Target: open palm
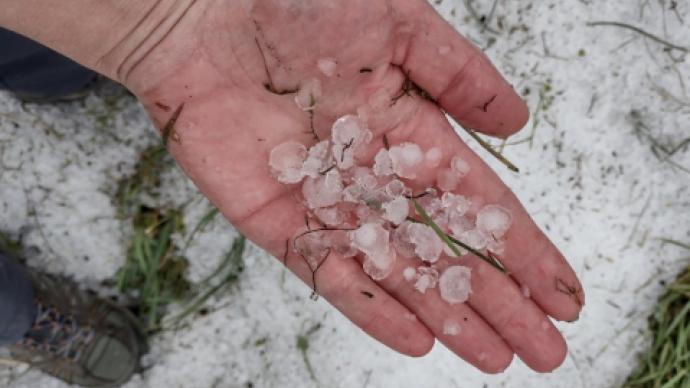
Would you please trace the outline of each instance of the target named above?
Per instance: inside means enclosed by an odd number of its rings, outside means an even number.
[[[524,125],[528,114],[525,105],[480,52],[455,32],[424,0],[348,1],[249,0],[196,2],[179,12],[160,39],[134,66],[122,66],[118,75],[138,95],[157,124],[162,129],[179,107],[183,107],[168,140],[169,148],[185,172],[242,233],[282,261],[287,241],[305,224],[305,211],[290,190],[276,181],[268,167],[269,152],[277,145],[291,139],[312,146],[316,136],[327,138],[332,123],[341,115],[358,113],[366,116],[374,137],[372,143],[381,147],[384,133],[391,145],[410,140],[425,149],[438,146],[446,163],[457,154],[469,162],[472,170],[456,192],[505,207],[513,213],[514,225],[506,236],[506,254],[500,259],[510,273],[509,277],[470,254],[458,261],[472,268],[472,293],[467,304],[447,305],[435,289],[421,295],[402,279],[402,271],[412,261],[400,258],[392,275],[378,283],[367,277],[358,261],[331,258],[318,270],[318,292],[368,334],[401,353],[416,356],[428,353],[436,338],[461,357],[487,373],[506,369],[515,353],[536,371],[549,371],[561,364],[566,352],[565,342],[547,316],[562,320],[576,320],[584,300],[580,284],[563,257],[535,225],[509,189],[458,137],[446,120],[445,111],[464,126],[505,138]],[[312,79],[319,79],[322,88],[313,116],[297,107],[294,92]],[[287,267],[311,286],[312,270],[298,255],[291,251],[287,258]],[[443,321],[450,317],[461,323],[462,331],[454,336],[444,334]],[[415,183],[423,188],[433,184],[434,171],[425,171]],[[324,59],[336,68],[321,72],[318,62]],[[409,79],[429,94],[411,92]]]

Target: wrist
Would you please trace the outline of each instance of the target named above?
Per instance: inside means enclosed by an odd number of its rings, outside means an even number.
[[[116,81],[126,84],[144,58],[157,48],[188,13],[194,4],[195,0],[74,0],[66,2],[54,0],[8,0],[3,3],[3,10],[0,16],[0,26],[10,29],[33,39]]]

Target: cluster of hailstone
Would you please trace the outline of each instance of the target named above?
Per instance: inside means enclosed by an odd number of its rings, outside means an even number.
[[[477,202],[453,193],[470,170],[469,163],[455,156],[447,167],[441,167],[442,152],[437,148],[423,150],[419,145],[409,142],[383,147],[375,154],[373,166],[358,165],[358,157],[372,139],[372,133],[358,116],[347,115],[338,119],[333,125],[330,139],[320,141],[308,149],[299,142],[289,141],[276,146],[270,153],[269,164],[273,174],[279,182],[290,185],[300,184],[303,202],[310,216],[321,223],[319,230],[299,230],[293,242],[293,247],[313,267],[332,252],[347,259],[362,254],[364,271],[374,280],[382,280],[391,274],[398,258],[419,259],[418,265],[405,268],[401,274],[420,294],[438,286],[441,297],[450,304],[466,302],[470,292],[470,269],[459,265],[448,266],[440,274],[436,264],[443,255],[450,257],[454,255],[432,228],[415,217],[412,197],[423,208],[431,219],[448,235],[479,251],[488,251],[499,254],[504,250],[503,237],[512,223],[512,217],[507,210],[497,205],[482,206]],[[428,188],[423,194],[413,193],[406,183],[413,181],[422,171],[437,170],[436,188]]]

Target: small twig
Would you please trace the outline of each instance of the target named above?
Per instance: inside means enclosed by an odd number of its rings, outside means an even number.
[[[343,145],[341,157],[341,163],[343,163],[344,162],[345,152],[353,146],[355,138],[351,138],[347,143]]]
[[[310,297],[310,299],[314,300],[314,301],[318,299],[319,296],[317,288],[316,279],[316,275],[318,271],[321,267],[327,260],[330,256],[331,252],[331,248],[327,248],[325,256],[317,265],[315,269],[311,269],[311,265],[307,262],[308,265],[312,271],[312,285],[313,283],[312,293]]]
[[[319,172],[320,175],[325,175],[332,170],[338,165],[334,164],[329,167]]]
[[[313,109],[308,111],[310,118],[310,130],[312,135],[317,142],[320,141],[320,138],[317,133],[315,128],[314,121],[314,116],[315,114]]]
[[[487,113],[488,111],[489,106],[493,103],[497,96],[495,93],[492,97],[491,97],[485,102],[480,106],[478,106],[478,110],[479,108],[482,112]]]
[[[414,199],[418,199],[426,196],[432,194],[428,191],[427,191],[422,192],[422,193],[414,195],[404,195],[404,197],[410,200]]]
[[[488,152],[502,163],[509,169],[515,172],[519,172],[519,168],[516,166],[501,154],[497,151],[472,130],[463,127],[464,130],[474,139]]]
[[[324,228],[313,229],[309,229],[306,231],[301,233],[294,238],[292,242],[293,250],[299,254],[307,265],[312,273],[312,277],[313,289],[312,294],[310,298],[315,301],[318,297],[316,282],[316,273],[329,257],[331,252],[331,248],[327,248],[325,257],[319,262],[317,264],[315,268],[313,268],[309,260],[302,252],[297,246],[297,241],[307,235],[312,233],[332,231],[352,231],[356,229],[350,228],[334,228],[322,227]]]
[[[622,28],[630,30],[642,35],[656,42],[668,47],[668,48],[678,50],[684,52],[690,51],[690,49],[686,47],[671,43],[657,36],[645,31],[640,28],[626,23],[611,21],[597,21],[593,22],[588,22],[587,25],[590,26],[609,26]]]
[[[264,85],[265,89],[270,92],[279,95],[292,94],[297,92],[300,88],[287,89],[283,90],[279,90],[276,88],[269,70],[268,64],[263,50],[259,42],[258,38],[255,38],[255,42],[258,49],[262,57],[265,71],[268,81]]]
[[[495,12],[497,8],[498,0],[494,0],[492,7],[488,15],[484,20],[481,32],[484,32],[487,28],[494,16]]]
[[[476,10],[472,4],[472,0],[465,0],[465,5],[471,16],[483,27],[481,31],[486,30],[490,32],[495,34],[499,34],[499,32],[493,28],[489,27],[487,22],[488,18],[480,15],[478,11]]]
[[[555,278],[555,284],[556,290],[560,292],[570,296],[574,298],[575,302],[581,307],[583,304],[581,299],[579,295],[580,290],[574,287],[567,284],[560,278]]]
[[[395,105],[396,102],[401,98],[405,96],[412,96],[412,92],[413,92],[423,99],[428,101],[434,104],[439,104],[433,96],[432,96],[425,90],[412,81],[410,75],[410,71],[405,71],[401,66],[400,68],[401,72],[405,75],[405,79],[401,87],[401,90],[399,94],[391,99],[391,106]]]

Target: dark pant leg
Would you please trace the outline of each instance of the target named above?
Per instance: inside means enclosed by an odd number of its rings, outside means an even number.
[[[13,32],[0,28],[0,89],[4,89],[20,95],[42,98],[58,98],[72,94],[83,89],[96,78],[96,73],[84,67],[48,48],[38,43]]]
[[[33,284],[25,270],[20,265],[17,261],[7,256],[0,252],[0,346],[13,344],[21,339],[33,325],[35,318],[36,305],[35,307]]]

